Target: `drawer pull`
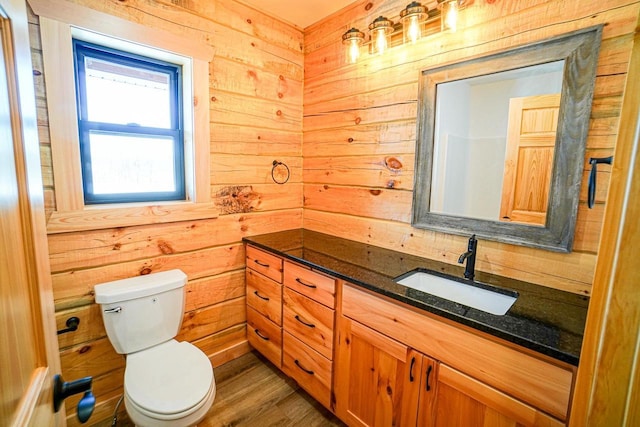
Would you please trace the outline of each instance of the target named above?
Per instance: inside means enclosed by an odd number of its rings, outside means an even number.
[[[416,360],[415,357],[412,357],[409,372],[409,378],[410,382],[413,382],[414,380],[413,371],[414,365]]]
[[[253,330],[260,338],[266,341],[269,341],[269,337],[262,335],[258,329],[257,328]]]
[[[317,288],[317,286],[313,284],[309,284],[304,282],[299,278],[296,278],[295,281],[302,285],[313,289]]]
[[[263,263],[256,259],[257,260],[254,260],[255,263],[263,267],[268,268],[269,268],[269,264]]]
[[[294,362],[301,370],[310,375],[314,375],[314,371],[310,370],[307,369],[302,366],[301,366],[300,362],[296,359]]]
[[[299,322],[306,326],[310,328],[315,328],[315,325],[311,323],[308,323],[303,320],[298,316],[300,315],[295,315],[295,319]]]
[[[268,297],[261,296],[257,290],[255,292],[254,290],[254,294],[259,298],[263,300],[268,301],[271,299]]]
[[[432,364],[431,366],[430,364],[426,372],[426,391],[430,391],[431,389],[430,380],[430,376],[432,372],[433,368]]]

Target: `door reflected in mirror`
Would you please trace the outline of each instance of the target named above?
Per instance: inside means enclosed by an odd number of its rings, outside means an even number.
[[[546,220],[563,76],[564,60],[443,83],[436,85],[436,112],[434,134],[431,204],[431,212],[455,216],[545,226]]]

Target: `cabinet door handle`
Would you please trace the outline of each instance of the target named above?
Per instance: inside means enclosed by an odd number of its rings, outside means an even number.
[[[310,284],[306,283],[299,278],[296,278],[295,281],[302,285],[313,289],[317,288],[317,286],[313,284]]]
[[[306,326],[310,328],[315,328],[315,325],[311,323],[308,323],[303,320],[298,316],[300,315],[295,315],[295,319],[299,322]]]
[[[415,357],[412,357],[410,365],[409,374],[409,378],[410,382],[412,382],[414,381],[413,370],[415,362]]]
[[[269,297],[265,297],[260,295],[258,291],[256,291],[258,290],[254,291],[254,294],[259,298],[266,301],[269,301]]]
[[[430,380],[430,376],[432,372],[433,368],[433,366],[431,365],[429,365],[426,372],[426,391],[430,391],[431,389]]]
[[[310,370],[307,369],[303,367],[297,359],[293,361],[301,370],[310,375],[314,375],[314,371]]]
[[[269,268],[269,264],[263,263],[256,259],[257,260],[254,260],[255,263],[263,267],[268,268]]]
[[[266,341],[269,341],[269,337],[262,335],[258,329],[257,328],[253,330],[260,338]]]

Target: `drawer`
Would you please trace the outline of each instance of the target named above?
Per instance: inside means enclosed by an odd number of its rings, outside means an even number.
[[[246,248],[246,265],[247,267],[264,275],[279,283],[282,283],[283,260],[279,257],[267,252],[248,245]]]
[[[282,366],[282,329],[277,325],[270,321],[255,310],[247,305],[247,338],[250,344],[281,370]]]
[[[319,302],[331,308],[335,308],[335,279],[330,277],[313,271],[307,268],[285,261],[284,276],[285,285],[290,288]]]
[[[301,341],[308,345],[328,359],[333,359],[333,341],[334,319],[334,310],[327,307],[290,289],[285,288],[283,292],[283,326],[285,330]]]
[[[330,408],[332,371],[332,363],[327,359],[286,332],[283,337],[284,341],[283,354],[283,371],[295,380],[304,389],[312,396],[327,408]]]
[[[276,324],[282,326],[282,285],[250,269],[246,269],[246,296],[247,304]]]

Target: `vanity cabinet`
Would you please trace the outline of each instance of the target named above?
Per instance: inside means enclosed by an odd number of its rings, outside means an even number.
[[[246,245],[247,335],[250,344],[295,381],[313,397],[351,426],[418,426],[422,427],[489,426],[562,426],[567,422],[574,370],[571,366],[479,331],[399,302],[260,249]]]
[[[512,347],[418,312],[409,307],[345,284],[342,293],[342,317],[340,318],[336,386],[337,413],[351,425],[464,426],[510,425],[539,426],[562,426],[567,419],[573,372],[571,368],[558,365],[519,351]],[[414,354],[423,354],[421,370],[420,391],[412,391],[410,359]],[[384,410],[362,407],[358,400],[372,396],[372,390],[376,390],[376,399],[384,403]],[[366,379],[355,385],[352,369],[357,369]],[[387,391],[386,396],[381,393],[380,387]]]
[[[282,259],[271,254],[251,246],[246,246],[246,269],[245,274],[247,309],[247,338],[250,344],[260,352],[278,368],[282,368],[282,295],[283,263]]]

